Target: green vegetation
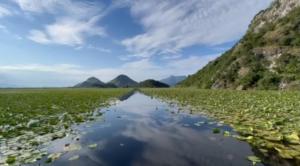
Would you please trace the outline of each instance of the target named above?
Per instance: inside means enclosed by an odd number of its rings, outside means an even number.
[[[85,81],[74,86],[76,88],[116,88],[117,86],[113,84],[109,83],[105,83],[101,81],[97,78],[93,77],[88,78],[86,81]]]
[[[273,8],[277,6],[275,5],[264,12],[260,13],[254,20],[247,33],[240,41],[237,45],[217,59],[215,61],[211,62],[197,73],[191,76],[180,84],[181,87],[196,87],[201,88],[226,89],[261,89],[265,90],[286,89],[300,89],[300,20],[300,8],[295,8],[286,16],[280,19],[273,21],[266,21],[268,15],[263,15]]]
[[[122,88],[131,87],[135,87],[139,84],[138,83],[127,76],[125,75],[120,75],[118,76],[109,82],[111,84],[116,85],[114,86]]]
[[[12,164],[16,162],[16,157],[13,156],[9,156],[6,160],[7,165],[8,164]]]
[[[214,128],[213,131],[214,134],[218,134],[222,131],[218,128]]]
[[[138,87],[147,88],[166,88],[170,86],[166,84],[155,80],[149,79],[150,80],[146,80],[144,81],[139,83],[138,86]]]
[[[19,165],[26,163],[33,163],[40,159],[47,154],[47,149],[41,147],[45,146],[53,140],[65,137],[67,134],[76,135],[76,132],[70,127],[74,124],[88,121],[96,119],[97,116],[101,116],[101,113],[95,110],[101,107],[107,106],[109,102],[130,92],[132,89],[1,89],[0,94],[0,165],[10,164]],[[52,161],[55,156],[46,162]]]
[[[127,76],[122,74],[123,75],[120,75],[115,78],[107,83],[102,82],[102,81],[95,77],[91,77],[89,78],[85,81],[74,86],[76,88],[127,88],[132,87],[130,88],[137,87],[138,83]]]
[[[230,125],[241,135],[237,136],[232,135],[241,140],[249,142],[256,149],[265,157],[276,155],[283,159],[295,161],[296,165],[300,165],[300,140],[299,136],[300,132],[300,93],[298,92],[261,91],[243,91],[221,90],[208,90],[178,88],[174,89],[143,89],[142,91],[146,94],[165,99],[172,102],[177,102],[185,106],[192,106],[192,111],[206,114],[211,117]]]
[[[256,163],[260,163],[261,161],[258,157],[254,156],[250,156],[249,155],[248,160],[252,162],[252,165],[256,165]]]
[[[106,105],[109,99],[116,97],[119,97],[129,91],[129,89],[70,89],[27,89],[19,90],[15,89],[13,90],[0,90],[0,136],[7,138],[12,138],[21,135],[27,131],[33,131],[34,133],[42,135],[54,131],[57,126],[68,128],[71,124],[87,121],[94,112],[96,108]]]

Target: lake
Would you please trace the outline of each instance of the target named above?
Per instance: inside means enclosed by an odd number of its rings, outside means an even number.
[[[183,166],[190,165],[213,166],[237,166],[252,165],[252,162],[248,161],[246,157],[255,155],[250,145],[245,142],[240,141],[232,137],[228,137],[224,136],[223,132],[228,131],[232,134],[236,134],[230,127],[209,119],[202,115],[198,115],[190,114],[188,110],[182,109],[173,104],[166,103],[158,99],[152,98],[141,93],[137,92],[128,98],[106,108],[99,110],[102,115],[94,121],[73,126],[73,134],[61,139],[55,140],[48,145],[48,151],[55,160],[50,164],[56,166],[67,165],[74,166],[85,165],[94,166],[98,165],[113,166],[127,166],[136,165],[149,166],[158,165]],[[36,164],[44,165],[48,157],[45,157]]]

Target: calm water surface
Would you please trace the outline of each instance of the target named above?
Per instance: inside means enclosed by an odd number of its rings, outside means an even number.
[[[63,151],[66,145],[70,144],[82,147],[80,149],[65,153],[61,157],[50,164],[57,166],[65,165],[74,166],[96,166],[100,165],[111,166],[151,166],[155,165],[174,166],[185,166],[189,165],[206,166],[243,166],[252,165],[246,158],[253,153],[251,148],[247,143],[239,141],[230,137],[224,137],[223,134],[213,134],[212,130],[217,127],[223,130],[231,131],[230,127],[217,124],[200,115],[194,115],[179,112],[177,108],[170,105],[159,100],[151,98],[140,93],[136,93],[124,101],[120,102],[113,106],[100,110],[104,114],[98,120],[74,127],[81,135],[78,137],[70,136],[63,139],[52,142],[49,146],[49,152],[52,153]],[[45,161],[41,159],[40,164],[45,166]],[[98,147],[88,147],[96,143]]]

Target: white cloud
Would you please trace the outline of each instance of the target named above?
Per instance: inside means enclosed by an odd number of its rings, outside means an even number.
[[[0,18],[5,16],[9,16],[12,15],[12,12],[11,12],[5,7],[0,4]]]
[[[46,86],[70,86],[82,81],[88,77],[95,76],[104,81],[108,81],[112,79],[116,76],[120,74],[125,74],[129,76],[138,81],[140,81],[151,78],[156,79],[161,79],[170,75],[185,75],[196,72],[198,70],[210,61],[220,55],[192,56],[191,57],[173,60],[170,61],[165,64],[156,64],[148,59],[144,59],[126,63],[118,67],[112,68],[105,68],[87,69],[81,66],[68,64],[48,65],[35,64],[23,65],[8,65],[0,66],[0,75],[5,74],[8,78],[8,75],[10,79],[6,79],[5,82],[0,82],[0,84],[12,84],[20,86],[39,86],[37,87]]]
[[[106,53],[110,53],[113,52],[109,49],[101,47],[97,47],[92,45],[89,45],[86,47],[87,49],[96,50],[100,52]]]
[[[54,5],[59,3],[59,1],[55,0],[14,0],[19,6],[22,10],[26,11],[35,12],[40,12],[40,13],[51,10],[56,6]]]
[[[82,49],[94,50],[104,53],[112,53],[112,50],[105,48],[96,46],[89,44],[90,45],[83,46],[79,46],[74,49],[77,50],[84,50]]]
[[[77,74],[77,72],[74,72],[75,70],[76,69],[80,67],[81,66],[67,64],[51,65],[32,64],[31,64],[27,65],[6,65],[0,66],[0,72],[13,71],[24,71],[41,72],[51,72],[60,73],[71,74],[73,73]]]
[[[92,36],[102,36],[106,35],[104,29],[95,25],[95,21],[97,20],[97,16],[87,21],[84,21],[72,19],[67,18],[59,20],[54,23],[50,25],[47,25],[44,30],[31,30],[29,35],[28,37],[29,39],[38,43],[47,44],[58,44],[74,46],[77,45],[82,45],[87,37]]]
[[[43,31],[37,30],[31,30],[29,35],[28,37],[29,39],[38,43],[47,44],[51,43],[51,42],[48,38],[48,37]]]
[[[78,18],[85,18],[88,16],[92,16],[96,14],[100,11],[101,11],[103,7],[100,3],[84,2],[82,2],[74,0],[13,0],[23,11],[35,14],[50,13],[48,14],[59,15],[67,15]]]
[[[257,12],[267,7],[272,0],[250,0],[191,0],[187,1],[181,0],[168,0],[164,1],[156,0],[134,0],[128,2],[133,16],[138,19],[145,29],[145,33],[123,40],[122,42],[127,48],[131,52],[142,57],[147,57],[159,54],[177,53],[183,48],[194,45],[215,45],[239,39],[241,35],[245,32],[250,21]]]
[[[38,15],[46,13],[51,15],[54,19],[54,22],[44,26],[44,28],[40,29],[33,29],[29,32],[28,39],[38,43],[45,44],[56,44],[74,46],[78,46],[84,44],[89,37],[94,36],[105,36],[105,32],[103,28],[96,23],[100,20],[104,13],[101,3],[83,2],[71,0],[30,0],[14,0],[24,12],[30,13],[34,15]]]

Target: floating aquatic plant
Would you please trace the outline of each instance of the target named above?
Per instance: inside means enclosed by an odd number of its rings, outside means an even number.
[[[261,162],[261,161],[258,157],[254,156],[248,156],[248,160],[252,162],[252,165],[256,165],[256,164]]]
[[[300,104],[300,92],[284,91],[245,91],[223,90],[205,90],[189,88],[171,88],[169,89],[142,89],[143,92],[149,95],[164,99],[173,103],[177,102],[180,105],[189,107],[192,106],[193,113],[197,112],[209,116],[209,117],[223,122],[228,125],[232,126],[239,135],[232,135],[237,139],[249,142],[256,149],[265,156],[274,155],[274,150],[279,158],[292,160],[299,164],[300,164]],[[228,136],[228,133],[224,132],[224,136]]]
[[[40,147],[47,145],[48,142],[65,137],[67,134],[73,132],[70,128],[73,124],[93,120],[95,116],[100,115],[99,113],[95,114],[96,110],[100,107],[104,107],[108,105],[110,101],[131,91],[130,89],[7,89],[9,90],[3,89],[0,92],[0,157],[6,159],[5,161],[0,160],[0,164],[9,163],[25,164],[32,163],[48,154],[45,149],[41,150]],[[47,162],[50,162],[56,157],[51,155]],[[79,148],[71,146],[68,150],[77,149]]]
[[[64,151],[68,152],[73,151],[77,151],[81,149],[81,145],[79,144],[70,144],[69,146],[65,146],[64,149]]]
[[[96,144],[92,144],[88,146],[89,148],[94,149],[99,145]]]
[[[54,153],[49,155],[47,160],[45,161],[48,163],[50,163],[58,159],[59,159],[62,154],[61,152],[57,152],[59,153]]]
[[[14,156],[8,156],[6,160],[7,165],[8,164],[12,164],[16,162],[16,157]]]
[[[70,156],[69,161],[71,161],[79,159],[79,155],[76,155],[71,157]]]
[[[194,125],[199,127],[203,125],[205,122],[201,121],[194,123]]]
[[[225,137],[229,137],[230,136],[230,132],[228,131],[224,131],[223,134]]]

